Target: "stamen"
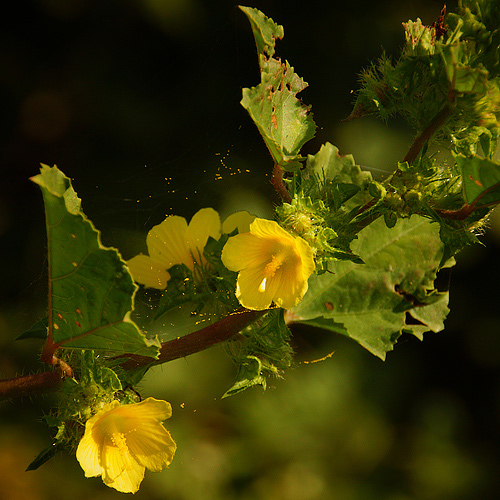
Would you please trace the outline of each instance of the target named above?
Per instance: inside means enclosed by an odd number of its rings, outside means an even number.
[[[276,272],[281,266],[283,262],[283,255],[282,251],[279,255],[279,257],[275,255],[272,255],[272,260],[265,266],[264,270],[264,274],[265,276],[270,278],[274,276]]]
[[[259,286],[258,291],[262,293],[265,292],[268,278],[273,278],[275,275],[277,270],[281,267],[286,256],[282,250],[277,252],[277,254],[272,254],[271,260],[264,268],[263,273],[264,277],[262,281]]]
[[[124,454],[128,453],[128,447],[126,443],[125,435],[122,433],[116,432],[112,434],[111,438],[114,445],[119,449],[120,453]]]

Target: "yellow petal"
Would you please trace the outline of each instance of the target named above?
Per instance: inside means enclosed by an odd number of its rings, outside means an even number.
[[[236,296],[243,307],[254,310],[261,310],[268,309],[271,305],[275,291],[275,280],[269,280],[263,285],[264,276],[260,269],[246,269],[239,272],[237,283]]]
[[[294,307],[301,301],[308,288],[308,279],[314,270],[315,266],[312,250],[308,243],[300,237],[295,237],[295,254],[297,258],[292,261],[277,271],[275,279],[279,282],[276,293],[273,299],[277,306],[287,309]]]
[[[177,447],[170,434],[159,422],[144,421],[135,432],[131,432],[126,436],[127,443],[131,452],[139,464],[143,465],[151,471],[158,472],[169,466],[173,459]]]
[[[289,241],[293,241],[294,237],[279,225],[277,222],[269,220],[257,218],[250,224],[250,232],[259,238],[284,239]]]
[[[128,405],[123,405],[116,409],[115,413],[123,422],[121,432],[125,433],[136,426],[136,422],[139,422],[144,419],[153,419],[158,421],[162,421],[171,417],[172,415],[172,409],[170,403],[150,397],[141,402]]]
[[[86,431],[78,446],[76,453],[76,457],[85,474],[86,477],[92,477],[101,475],[104,471],[99,462],[100,454],[100,446],[94,439],[91,432]]]
[[[186,238],[188,242],[189,249],[196,260],[201,264],[202,260],[203,250],[207,242],[209,237],[211,237],[217,240],[220,238],[220,227],[221,227],[219,214],[213,208],[204,208],[195,213],[189,224],[186,234]]]
[[[103,477],[103,481],[106,485],[115,489],[120,492],[127,493],[136,493],[139,489],[142,481],[144,477],[145,469],[144,467],[137,464],[135,468],[130,468],[126,470],[119,476],[114,479],[110,479],[109,477]]]
[[[223,263],[229,270],[236,271],[248,268],[256,268],[263,267],[271,260],[270,245],[271,241],[259,238],[250,233],[244,233],[230,237],[223,248],[221,257]]]
[[[87,477],[101,475],[105,484],[122,492],[136,493],[144,476],[145,466],[154,471],[159,471],[171,464],[176,448],[175,443],[160,421],[170,417],[172,413],[171,405],[164,401],[149,398],[141,403],[122,405],[117,401],[107,404],[87,421],[84,435],[77,449],[77,457]]]
[[[308,287],[308,282],[302,278],[301,269],[289,271],[285,269],[282,271],[278,271],[275,277],[278,282],[277,290],[273,299],[277,306],[285,309],[289,309],[296,306],[302,299]]]
[[[296,237],[295,242],[297,250],[301,258],[302,268],[302,273],[303,279],[307,280],[311,274],[315,271],[315,265],[312,248],[310,246],[304,239],[300,237]]]
[[[170,274],[159,263],[148,256],[141,254],[127,261],[127,263],[130,272],[135,281],[148,287],[160,289],[165,289],[170,278]]]
[[[112,435],[106,437],[101,456],[101,461],[104,470],[103,477],[103,482],[107,485],[123,492],[135,493],[139,488],[145,473],[145,468],[134,459],[127,448],[124,441],[120,447],[118,442],[121,438],[124,440],[123,436]]]
[[[234,231],[234,229],[238,229],[238,233],[245,233],[250,231],[250,225],[255,219],[257,217],[251,214],[246,211],[240,211],[232,214],[227,217],[224,221],[222,225],[222,232],[226,234],[230,233]]]
[[[101,422],[101,418],[110,414],[117,408],[121,406],[119,402],[115,400],[105,405],[94,415],[88,420],[87,419],[85,430],[85,434],[91,433],[95,436],[96,428],[99,433],[99,423]],[[97,441],[101,441],[101,436],[97,437]]]
[[[149,254],[156,262],[163,264],[167,270],[174,265],[184,263],[188,268],[193,269],[193,263],[187,238],[187,232],[188,226],[186,221],[183,217],[175,216],[168,216],[162,223],[152,228],[149,232],[147,238],[147,243]]]
[[[307,280],[315,268],[312,249],[306,241],[297,236],[293,236],[282,228],[275,222],[257,218],[250,224],[250,232],[237,235],[229,238],[222,252],[222,261],[229,270],[239,271],[236,294],[239,301],[245,308],[259,310],[269,308],[274,301],[279,307],[288,308],[294,307],[301,300],[307,289]]]

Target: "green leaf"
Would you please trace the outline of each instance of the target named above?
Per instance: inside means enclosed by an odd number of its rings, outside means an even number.
[[[48,318],[46,317],[36,323],[28,330],[24,332],[15,338],[15,340],[21,340],[31,338],[46,339],[48,331]]]
[[[256,9],[245,7],[240,7],[250,21],[255,38],[258,52],[261,75],[261,83],[256,87],[243,89],[242,106],[247,110],[262,136],[276,164],[280,165],[285,170],[295,170],[300,167],[300,162],[304,159],[300,155],[300,151],[303,145],[314,136],[316,127],[310,111],[310,107],[306,106],[295,96],[308,86],[294,71],[288,63],[272,57],[274,53],[275,40],[283,37],[283,28]]]
[[[102,246],[99,233],[81,211],[81,201],[72,187],[69,179],[56,167],[42,165],[41,173],[31,179],[41,188],[45,205],[49,274],[48,345],[49,352],[61,347],[112,351],[117,354],[131,353],[157,357],[159,343],[146,338],[130,318],[136,287],[123,260],[116,249]]]
[[[458,93],[473,94],[485,94],[487,90],[488,71],[481,68],[473,68],[460,62],[464,57],[465,44],[448,45],[441,47],[441,53],[444,61],[445,69],[450,89]]]
[[[365,190],[373,180],[370,172],[364,171],[356,164],[352,155],[348,154],[343,156],[339,154],[339,149],[330,143],[327,143],[322,145],[319,151],[314,155],[308,155],[305,170],[304,168],[303,177],[308,187],[305,187],[305,192],[313,197],[325,197],[325,191],[330,191],[337,209],[340,205],[345,205],[350,209],[358,205],[364,201],[360,192]],[[359,192],[360,196],[356,197]],[[348,204],[344,203],[349,200]]]
[[[282,39],[284,35],[284,30],[282,26],[277,24],[271,19],[264,15],[262,12],[255,8],[240,6],[239,7],[246,15],[251,25],[257,47],[257,51],[259,55],[259,59],[262,57],[273,57],[275,50],[275,43],[277,39]]]
[[[499,55],[500,35],[498,28],[500,20],[500,12],[498,0],[482,0],[480,1],[465,1],[459,2],[459,11],[457,14],[453,13],[448,14],[447,19],[449,25],[456,33],[456,39],[460,36],[471,46],[474,48],[476,65],[483,65],[489,72],[492,78],[497,76],[500,72],[500,59]]]
[[[54,440],[49,446],[40,452],[34,460],[30,463],[26,469],[26,472],[35,470],[52,458],[60,451],[64,448],[64,444],[58,440]]]
[[[481,205],[485,205],[500,202],[500,164],[488,159],[476,156],[472,157],[468,157],[461,155],[455,155],[456,162],[462,172],[462,179],[463,191],[466,202],[469,204],[480,202]]]
[[[237,376],[237,380],[234,384],[222,397],[222,399],[239,393],[251,387],[261,385],[265,390],[267,385],[266,378],[263,374],[263,368],[261,360],[254,356],[247,356],[244,361],[240,364]]]
[[[266,381],[269,376],[280,377],[283,370],[290,368],[293,358],[293,351],[290,345],[290,338],[291,334],[284,317],[284,310],[280,308],[275,308],[270,310],[263,316],[243,330],[240,334],[239,342],[235,342],[231,345],[232,357],[238,368],[236,381],[223,397],[227,397],[238,393],[248,388],[259,385],[266,389]]]
[[[80,380],[80,384],[85,387],[92,386],[96,391],[98,386],[99,389],[106,393],[119,391],[122,390],[122,385],[119,378],[113,369],[98,363],[96,356],[93,350],[81,350]]]
[[[433,54],[435,50],[435,28],[423,25],[420,19],[418,17],[416,22],[410,20],[406,23],[402,23],[405,29],[406,47],[408,54],[413,56],[418,55],[422,55]]]
[[[400,219],[393,228],[387,228],[383,220],[378,219],[361,231],[352,245],[352,250],[366,263],[362,265],[347,261],[335,261],[328,266],[331,272],[310,278],[308,291],[301,303],[290,312],[293,321],[328,328],[327,323],[331,322],[331,330],[348,335],[381,359],[392,349],[402,331],[408,331],[420,338],[424,331],[441,331],[447,311],[448,294],[436,292],[433,285],[443,254],[444,246],[439,237],[439,226],[420,216],[413,216],[408,219]]]
[[[430,305],[421,307],[415,307],[410,310],[409,313],[413,319],[411,326],[407,331],[411,333],[421,340],[423,340],[423,334],[429,331],[437,332],[444,330],[444,320],[449,312],[448,303],[448,293],[438,293],[440,294],[435,294],[438,300]]]

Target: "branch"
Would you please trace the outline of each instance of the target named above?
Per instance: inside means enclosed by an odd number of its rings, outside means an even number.
[[[151,364],[155,365],[160,364],[198,352],[229,339],[251,324],[267,311],[254,311],[242,309],[225,317],[218,321],[204,328],[179,338],[163,343],[160,349],[159,359],[152,358],[145,356],[127,354],[119,357],[128,358],[120,366],[127,371]]]
[[[30,396],[51,391],[57,389],[61,384],[63,380],[62,374],[58,369],[46,372],[38,373],[30,375],[0,380],[0,400],[18,398],[26,396]]]
[[[275,189],[284,202],[291,203],[292,199],[290,194],[286,188],[283,183],[283,171],[281,167],[275,163],[272,175],[272,183]]]
[[[441,127],[452,114],[452,108],[448,102],[431,122],[414,141],[405,157],[404,156],[403,162],[407,162],[411,165],[415,160],[423,147],[440,127]]]
[[[120,366],[126,370],[130,370],[150,364],[157,365],[201,351],[229,339],[263,315],[267,311],[252,311],[243,309],[223,318],[215,323],[185,336],[163,343],[160,349],[159,359],[136,355],[123,355],[113,359],[124,358],[124,362]],[[63,381],[63,377],[60,371],[53,370],[46,372],[8,379],[0,380],[0,400],[10,399],[40,394],[58,389]]]
[[[446,121],[451,115],[453,111],[449,101],[434,118],[431,122],[415,139],[403,160],[403,163],[407,162],[410,166],[416,159],[423,147],[435,133]],[[356,216],[357,216],[372,208],[376,204],[378,200],[374,198],[358,209]],[[401,171],[398,167],[391,177],[396,177],[401,175]],[[274,171],[273,173],[273,186],[274,184]]]

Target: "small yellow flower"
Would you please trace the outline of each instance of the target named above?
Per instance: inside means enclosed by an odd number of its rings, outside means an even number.
[[[300,237],[294,236],[279,226],[276,222],[257,218],[250,225],[250,231],[229,238],[222,252],[222,260],[225,266],[230,270],[239,272],[237,282],[236,296],[241,304],[248,309],[261,310],[269,308],[273,301],[277,306],[287,309],[291,308],[298,304],[307,290],[308,286],[307,280],[315,268],[312,249],[306,241]]]
[[[85,433],[78,446],[76,456],[87,478],[101,475],[105,484],[119,491],[135,493],[139,488],[146,468],[152,471],[159,472],[170,464],[176,450],[176,445],[169,433],[160,422],[172,415],[171,405],[167,402],[150,398],[139,403],[123,405],[116,401],[106,405],[86,422]]]
[[[206,263],[203,254],[203,250],[209,237],[219,240],[221,233],[221,224],[219,215],[213,208],[202,208],[192,218],[189,225],[184,217],[176,216],[169,216],[161,223],[150,230],[147,236],[148,255],[141,254],[130,259],[127,263],[130,272],[136,282],[151,288],[165,289],[170,278],[168,271],[174,264],[185,264],[191,271],[195,272],[195,266],[202,266]],[[239,232],[249,231],[249,226],[255,217],[244,211],[231,214],[222,225],[222,232],[229,233],[238,228]]]
[[[185,264],[190,270],[194,272],[195,263],[200,266],[204,264],[203,250],[210,236],[219,240],[221,226],[219,214],[211,208],[205,208],[198,211],[192,218],[189,225],[184,217],[176,216],[169,216],[161,223],[150,230],[147,236],[147,244],[149,256],[141,254],[126,262],[135,281],[148,287],[160,289],[165,289],[170,276],[167,270],[176,264]]]

